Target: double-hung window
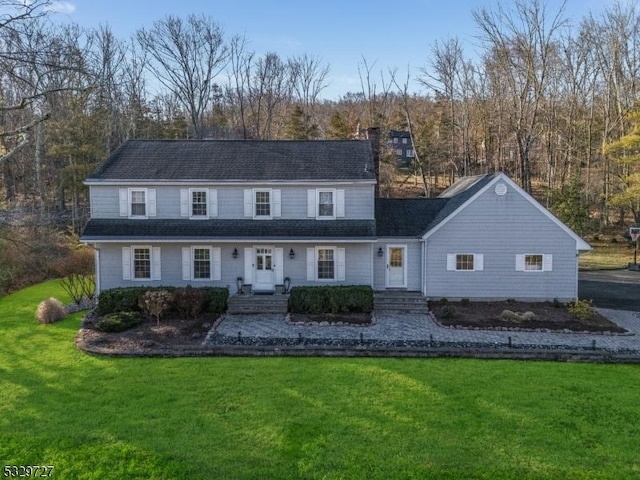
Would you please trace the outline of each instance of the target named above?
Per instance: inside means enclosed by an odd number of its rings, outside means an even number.
[[[318,248],[317,253],[317,276],[318,280],[335,280],[335,249],[331,248]]]
[[[182,247],[182,279],[186,281],[194,281],[221,280],[221,248],[204,245],[196,245],[198,246]]]
[[[337,281],[344,281],[346,277],[345,249],[334,246],[318,246],[307,248],[307,280],[312,281],[326,282]]]
[[[191,217],[208,217],[208,190],[194,189],[191,192]]]
[[[195,247],[197,248],[193,248],[193,280],[207,280],[211,278],[211,250],[209,247],[199,248]]]
[[[257,190],[254,192],[255,196],[255,217],[271,217],[271,191],[267,190]]]
[[[345,189],[322,188],[308,189],[307,216],[311,218],[315,218],[319,220],[333,219],[345,217]]]
[[[317,190],[318,216],[320,218],[335,218],[335,190]]]
[[[152,188],[137,188],[121,188],[119,191],[119,204],[120,216],[135,219],[144,219],[156,216],[156,190]]]
[[[153,280],[161,280],[161,251],[159,247],[135,245],[128,247],[122,247],[122,275],[124,280],[144,281]]]
[[[190,219],[203,220],[218,216],[218,193],[216,189],[202,188],[182,188],[180,191],[180,215],[183,217],[189,217]]]
[[[139,217],[147,217],[146,206],[146,190],[130,190],[130,216]]]
[[[137,280],[151,280],[151,249],[147,247],[139,247],[141,248],[133,247],[133,278]]]
[[[281,190],[269,188],[257,188],[253,189],[244,189],[244,216],[256,219],[269,219],[281,217]]]

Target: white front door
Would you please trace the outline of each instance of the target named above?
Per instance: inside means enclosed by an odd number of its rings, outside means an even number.
[[[406,288],[406,245],[389,245],[387,248],[387,288]]]
[[[262,291],[273,291],[275,283],[274,282],[273,257],[273,247],[258,246],[254,248],[255,256],[255,275],[254,279],[253,290]]]

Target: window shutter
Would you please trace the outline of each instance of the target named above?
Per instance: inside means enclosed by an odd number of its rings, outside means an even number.
[[[244,189],[244,216],[247,217],[252,217],[253,215],[253,191],[250,189]]]
[[[180,213],[182,217],[188,217],[190,214],[189,190],[187,189],[180,189]]]
[[[271,202],[272,204],[272,217],[281,217],[281,190],[279,189],[273,189],[271,194],[272,196]]]
[[[275,285],[283,285],[284,283],[283,272],[284,252],[283,248],[275,248],[274,262],[275,280]]]
[[[182,247],[182,280],[187,281],[191,279],[191,248],[187,247]]]
[[[336,190],[336,217],[345,217],[345,190],[343,189],[340,189]]]
[[[161,280],[161,247],[152,247],[152,253],[151,280]]]
[[[157,216],[156,215],[156,189],[148,189],[147,193],[148,197],[147,202],[148,212],[148,216],[153,217]]]
[[[524,271],[525,269],[525,255],[523,254],[516,254],[516,260],[515,267],[516,271]]]
[[[131,280],[131,247],[122,247],[122,276],[123,280]]]
[[[122,189],[119,189],[119,215],[122,216],[128,216],[128,190],[124,188],[120,188]]]
[[[483,271],[484,265],[483,258],[483,254],[474,254],[474,270],[477,271]]]
[[[211,280],[221,280],[221,251],[220,247],[213,247],[211,251],[212,260],[212,264],[211,266],[212,270],[211,274],[212,276]]]
[[[253,284],[253,248],[247,246],[244,250],[244,284]]]
[[[337,281],[345,281],[346,277],[345,260],[345,248],[337,248],[336,257],[337,255]]]
[[[307,210],[307,216],[311,218],[315,218],[316,216],[316,190],[312,189],[309,189],[307,193],[307,203],[308,201]]]
[[[218,215],[218,193],[216,189],[210,189],[209,192],[209,209],[208,216],[211,217],[217,217]]]
[[[552,271],[552,255],[550,254],[547,254],[543,255],[543,271]]]
[[[447,254],[447,270],[452,271],[452,270],[456,270],[456,254]]]
[[[315,281],[315,248],[307,248],[307,256],[306,260],[307,266],[307,281]]]

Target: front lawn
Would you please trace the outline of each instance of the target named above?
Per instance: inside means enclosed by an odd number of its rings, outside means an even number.
[[[80,314],[53,325],[36,325],[33,313],[38,302],[49,295],[64,297],[54,281],[0,299],[0,457],[5,465],[54,465],[52,478],[259,479],[356,479],[435,478],[440,479],[585,478],[640,478],[640,411],[638,404],[640,373],[639,366],[441,359],[245,358],[126,359],[93,357],[75,349],[72,342],[80,322]]]

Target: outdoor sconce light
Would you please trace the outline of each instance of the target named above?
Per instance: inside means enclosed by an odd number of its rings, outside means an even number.
[[[233,253],[232,251],[232,256],[235,260],[238,256],[238,252],[237,248],[234,248]]]
[[[285,277],[284,280],[284,293],[289,293],[289,292],[291,281],[290,277]]]
[[[289,255],[290,259],[294,259],[295,255],[295,251],[294,253],[293,249],[290,249]]]
[[[378,256],[381,257],[384,255],[383,248],[381,247],[379,247],[378,252]]]
[[[236,283],[238,294],[242,294],[243,292],[243,277],[237,277],[236,282]]]

